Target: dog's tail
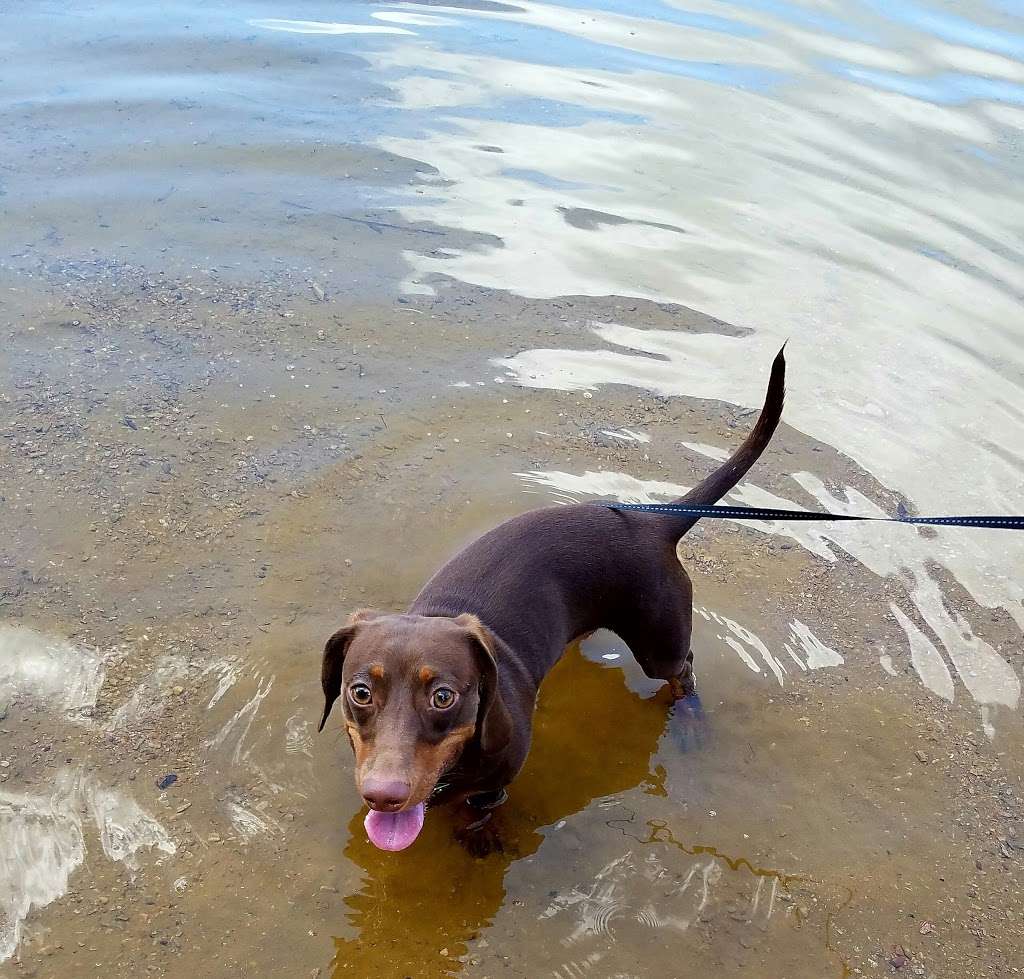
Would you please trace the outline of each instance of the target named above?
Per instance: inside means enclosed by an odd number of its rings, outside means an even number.
[[[725,462],[684,496],[671,502],[678,504],[701,506],[710,506],[717,502],[739,482],[761,455],[774,434],[782,414],[785,390],[785,363],[784,346],[777,355],[772,366],[765,401],[756,424],[745,440]],[[694,525],[699,518],[680,515],[672,530],[677,539]]]

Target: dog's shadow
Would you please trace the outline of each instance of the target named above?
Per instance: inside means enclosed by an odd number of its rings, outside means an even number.
[[[584,809],[594,800],[641,786],[653,794],[665,794],[663,770],[651,771],[651,761],[666,725],[669,708],[667,689],[645,698],[627,688],[623,674],[588,661],[576,646],[570,648],[543,683],[536,715],[532,748],[524,769],[509,790],[509,798],[484,830],[493,837],[486,856],[478,856],[454,839],[459,817],[445,807],[429,813],[421,836],[409,850],[394,854],[375,849],[366,839],[360,812],[352,818],[345,855],[364,871],[364,885],[359,892],[346,898],[353,937],[336,939],[334,976],[431,977],[459,974],[470,943],[493,919],[506,900],[505,877],[512,864],[537,852],[545,838],[542,830]]]

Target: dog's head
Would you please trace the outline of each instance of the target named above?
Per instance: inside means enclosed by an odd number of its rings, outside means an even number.
[[[456,762],[469,742],[475,742],[484,754],[499,751],[509,740],[511,723],[499,693],[494,638],[475,616],[437,617],[359,611],[328,640],[324,652],[321,676],[325,702],[321,731],[336,700],[341,697],[345,728],[355,754],[355,777],[358,790],[370,808],[383,813],[399,813],[424,805],[444,772]]]

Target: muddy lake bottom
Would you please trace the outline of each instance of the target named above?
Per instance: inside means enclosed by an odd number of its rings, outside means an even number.
[[[595,395],[517,388],[489,358],[584,335],[591,320],[698,331],[723,327],[687,310],[614,297],[532,301],[449,282],[430,298],[343,304],[297,276],[241,287],[206,273],[158,277],[129,266],[82,262],[3,272],[5,351],[0,402],[0,639],[25,681],[0,707],[0,824],[10,840],[0,864],[13,889],[0,909],[1,939],[15,946],[0,975],[523,976],[985,976],[1024,974],[1024,790],[1020,715],[998,710],[990,738],[973,701],[932,695],[912,671],[904,630],[889,609],[903,586],[850,560],[824,561],[776,533],[703,522],[679,546],[696,588],[695,662],[708,722],[698,745],[677,738],[664,692],[642,675],[615,636],[601,634],[570,650],[543,687],[532,754],[493,827],[498,849],[476,858],[453,840],[451,813],[432,810],[421,838],[403,854],[379,853],[366,841],[348,747],[337,725],[319,735],[319,654],[326,637],[353,608],[402,609],[428,575],[459,546],[506,517],[571,495],[570,474],[620,473],[690,486],[713,464],[682,444],[736,445],[752,417],[722,402],[659,397],[612,385]],[[885,491],[835,451],[784,425],[755,472],[759,486],[782,493],[784,473],[807,468],[885,501]],[[792,644],[797,622],[833,655],[825,669],[793,654],[780,674],[745,659]],[[996,648],[1013,645],[1010,617],[995,609],[974,630]]]

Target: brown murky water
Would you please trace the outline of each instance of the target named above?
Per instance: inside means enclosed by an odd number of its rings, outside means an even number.
[[[778,438],[733,501],[875,511],[1020,512],[1019,139],[1024,25],[1012,4],[729,3],[572,7],[530,3],[131,7],[116,2],[69,8],[38,2],[4,13],[6,161],[0,175],[0,829],[0,975],[520,976],[1005,976],[1024,972],[1021,544],[1009,533],[700,524],[679,547],[696,589],[695,655],[708,726],[701,744],[679,737],[661,692],[608,634],[570,650],[543,686],[531,758],[491,826],[496,850],[477,858],[452,838],[457,814],[435,810],[413,848],[387,855],[366,842],[347,746],[337,728],[317,737],[319,648],[353,607],[402,608],[436,566],[468,539],[524,508],[593,496],[659,500],[696,481],[750,426],[772,351],[790,336],[789,405]]]

